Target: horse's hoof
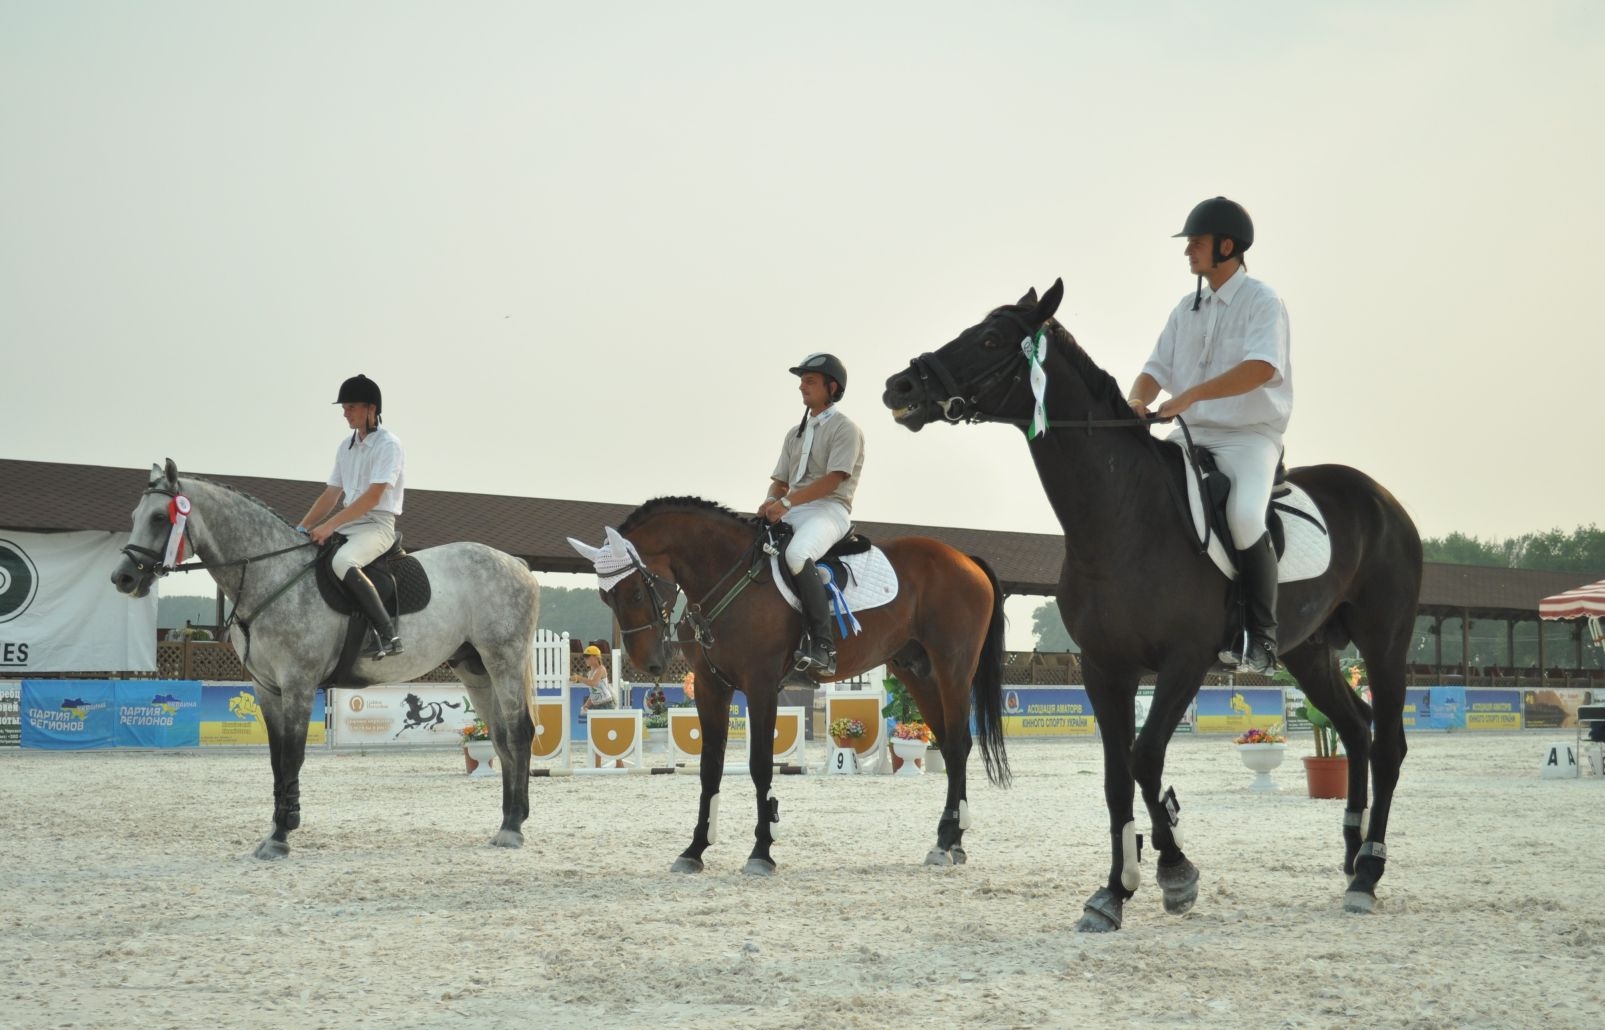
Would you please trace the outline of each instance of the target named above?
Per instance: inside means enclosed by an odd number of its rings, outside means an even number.
[[[743,874],[750,876],[773,876],[776,870],[776,866],[774,862],[757,857],[750,857],[743,868]]]
[[[1181,915],[1190,910],[1197,898],[1199,874],[1197,868],[1188,860],[1183,860],[1170,866],[1160,863],[1155,879],[1163,892],[1163,906],[1169,914]]]
[[[955,863],[950,853],[939,848],[933,848],[927,855],[924,861],[924,865],[929,866],[953,866]]]
[[[502,829],[490,841],[491,846],[512,849],[521,848],[524,843],[524,837],[520,831]]]
[[[260,842],[254,853],[254,857],[261,860],[274,860],[287,857],[289,853],[289,847],[287,843],[270,837]]]
[[[1374,910],[1377,900],[1374,894],[1356,890],[1350,890],[1345,893],[1344,902],[1344,911],[1352,913],[1368,914]]]
[[[670,867],[670,873],[687,874],[698,874],[704,871],[704,864],[701,860],[685,856],[679,856]]]
[[[1111,932],[1120,929],[1124,902],[1106,887],[1098,890],[1084,905],[1084,913],[1076,928],[1078,932],[1100,933]]]

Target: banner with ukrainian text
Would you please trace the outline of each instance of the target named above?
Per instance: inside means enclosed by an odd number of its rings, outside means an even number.
[[[129,535],[102,532],[21,533],[0,530],[0,674],[24,675],[51,672],[153,671],[156,667],[156,592],[138,601],[115,591],[109,580]]]
[[[201,684],[197,681],[124,680],[115,682],[113,692],[117,713],[115,746],[145,748],[199,747]]]
[[[66,680],[23,680],[20,704],[20,741],[22,747],[46,750],[86,750],[114,747],[117,732],[114,685],[108,681]]]

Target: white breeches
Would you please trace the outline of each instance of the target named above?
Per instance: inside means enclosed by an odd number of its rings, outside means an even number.
[[[1282,439],[1247,430],[1189,427],[1194,443],[1210,450],[1231,484],[1227,505],[1227,520],[1235,545],[1241,550],[1257,542],[1266,531],[1265,517],[1270,498],[1276,468],[1283,450]],[[1184,445],[1185,439],[1178,431],[1170,438]]]
[[[394,513],[374,511],[353,522],[340,526],[337,530],[348,539],[335,554],[331,561],[331,568],[337,580],[342,580],[349,569],[363,567],[387,551],[394,543],[396,538]]]
[[[796,506],[785,514],[781,520],[793,527],[793,536],[786,549],[785,558],[789,570],[795,577],[809,562],[816,561],[851,530],[851,518],[846,508],[837,502],[820,500]]]

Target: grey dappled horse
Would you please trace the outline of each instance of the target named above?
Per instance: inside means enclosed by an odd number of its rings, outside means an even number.
[[[345,638],[348,617],[327,607],[308,568],[317,550],[286,521],[262,503],[230,487],[179,473],[170,458],[164,467],[152,465],[149,484],[135,508],[129,544],[111,580],[120,592],[144,598],[154,579],[172,570],[165,560],[178,496],[190,502],[184,534],[233,607],[229,637],[253,681],[268,739],[274,778],[273,830],[255,849],[256,858],[271,859],[288,855],[287,834],[299,826],[299,773],[304,760],[307,730],[316,688],[331,678]],[[490,843],[504,847],[522,846],[521,826],[528,816],[528,780],[533,725],[528,707],[533,688],[531,649],[539,608],[539,585],[523,561],[479,543],[451,543],[413,553],[428,575],[433,594],[427,608],[405,617],[406,652],[377,661],[360,657],[343,687],[409,681],[448,660],[492,734],[503,779],[502,824]]]

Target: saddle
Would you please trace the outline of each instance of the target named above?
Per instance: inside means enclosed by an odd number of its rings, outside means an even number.
[[[1190,452],[1202,484],[1203,506],[1208,530],[1224,542],[1233,568],[1237,570],[1237,552],[1239,548],[1231,534],[1226,515],[1226,507],[1231,487],[1230,479],[1220,470],[1212,452],[1205,447],[1193,445]],[[1273,478],[1273,486],[1266,516],[1267,531],[1271,534],[1274,550],[1279,560],[1285,551],[1285,534],[1280,512],[1286,511],[1304,518],[1303,513],[1278,502],[1292,491],[1286,482],[1286,464],[1280,457]],[[1183,476],[1188,474],[1185,455],[1189,452],[1184,450]]]
[[[815,564],[825,566],[830,573],[833,583],[844,592],[853,578],[853,570],[844,560],[848,556],[866,553],[872,549],[872,540],[856,531],[850,531],[847,535],[831,547]],[[783,553],[793,534],[792,526],[780,521],[769,527],[771,540],[779,553]],[[795,579],[786,562],[780,560],[777,565],[789,589],[795,594],[796,588]]]
[[[432,593],[427,575],[419,560],[404,552],[402,536],[398,533],[394,544],[384,553],[363,568],[392,618],[421,611],[429,605]],[[364,638],[372,633],[371,627],[355,602],[332,572],[332,557],[347,538],[334,532],[319,552],[315,570],[316,583],[324,601],[336,613],[348,616],[346,639],[328,685],[362,685],[351,675],[361,652]]]

